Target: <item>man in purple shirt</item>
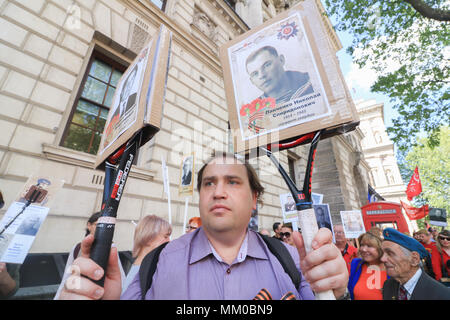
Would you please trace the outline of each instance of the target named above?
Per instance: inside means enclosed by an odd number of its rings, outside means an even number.
[[[293,235],[298,252],[293,247],[288,249],[302,274],[302,282],[297,290],[277,259],[269,250],[260,236],[247,228],[251,214],[264,190],[251,166],[238,160],[232,155],[220,155],[209,160],[198,173],[199,208],[202,221],[202,227],[169,243],[161,253],[152,285],[145,295],[145,299],[253,299],[261,288],[266,288],[274,299],[279,299],[288,292],[292,292],[298,299],[315,299],[311,289],[317,292],[332,290],[336,297],[340,297],[344,294],[348,279],[347,267],[339,251],[332,243],[332,235],[328,229],[320,229],[313,242],[313,251],[306,254],[301,236],[297,231]],[[121,290],[116,248],[112,248],[110,258],[103,288],[86,278],[78,276],[82,274],[92,279],[100,279],[104,271],[89,258],[89,251],[94,237],[88,236],[83,240],[81,248],[82,256],[75,261],[72,268],[79,271],[68,278],[60,299],[119,299]],[[136,277],[121,298],[126,299],[141,299],[139,278]]]

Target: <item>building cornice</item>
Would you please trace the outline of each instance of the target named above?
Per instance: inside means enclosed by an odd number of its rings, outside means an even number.
[[[159,27],[160,24],[164,24],[173,34],[173,41],[182,46],[185,50],[190,52],[211,68],[218,74],[222,74],[222,69],[218,55],[210,48],[201,41],[187,31],[174,20],[169,17],[155,6],[148,1],[140,0],[136,1],[128,0],[123,0],[127,5],[137,13],[140,13],[140,19],[142,19],[149,23],[152,23],[155,27]],[[227,6],[228,8],[228,13],[233,10]],[[225,6],[222,0],[217,0]]]
[[[363,152],[368,154],[367,156],[369,156],[369,154],[383,152],[384,151],[389,151],[389,155],[390,154],[394,155],[394,145],[391,143],[385,143],[387,144],[377,145],[373,147],[369,147],[363,148]]]
[[[335,52],[336,52],[342,49],[343,47],[341,42],[330,20],[327,13],[320,0],[315,0],[318,9],[325,27],[327,31],[334,48]]]
[[[372,117],[381,117],[384,124],[384,104],[382,103],[377,103],[370,105],[363,104],[359,103],[361,104],[356,104],[356,108],[358,113],[361,117],[363,119],[364,117],[362,116],[367,115],[372,115]]]
[[[250,29],[248,26],[236,12],[231,8],[229,4],[222,0],[208,0],[210,4],[218,10],[218,11],[227,22],[233,27],[237,34],[241,34],[249,30]]]

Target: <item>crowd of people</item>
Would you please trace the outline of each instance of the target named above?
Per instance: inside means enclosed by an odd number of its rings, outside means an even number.
[[[450,232],[446,230],[432,234],[431,230],[419,230],[412,237],[391,228],[384,229],[374,228],[363,234],[354,242],[346,238],[341,224],[333,225],[334,238],[329,228],[321,228],[313,240],[311,252],[306,253],[300,230],[294,230],[291,223],[274,223],[272,236],[269,230],[252,231],[248,227],[252,211],[256,209],[264,190],[254,169],[246,162],[230,154],[218,154],[209,159],[199,171],[197,181],[197,189],[199,193],[199,216],[190,219],[186,228],[186,233],[176,239],[171,240],[172,228],[168,222],[155,215],[144,216],[136,226],[133,239],[132,262],[129,268],[123,269],[116,246],[112,245],[106,273],[89,256],[100,212],[95,213],[88,219],[85,238],[74,246],[67,262],[66,271],[54,299],[175,299],[179,300],[228,299],[240,300],[253,299],[263,290],[273,299],[315,299],[315,293],[331,291],[337,299],[366,300],[413,300],[417,299],[450,300],[449,276]],[[4,283],[5,267],[0,264],[0,293],[3,294]],[[105,276],[103,288],[95,282]]]
[[[413,297],[417,299],[449,299],[450,290],[442,287],[450,287],[450,257],[450,231],[445,229],[439,232],[434,228],[422,229],[414,233],[412,238],[407,234],[403,234],[394,229],[388,229],[384,232],[379,227],[373,227],[367,232],[359,236],[356,240],[357,245],[350,239],[346,239],[342,224],[335,224],[333,228],[336,246],[340,251],[347,265],[349,277],[347,289],[351,300],[372,300],[409,299]],[[276,222],[273,226],[273,237],[291,246],[295,246],[292,240],[292,224]],[[408,262],[412,252],[417,252],[419,256],[417,265],[413,263],[393,263],[389,258],[393,251],[387,246],[389,242],[397,244],[398,255],[397,259],[403,262]],[[400,284],[408,283],[412,278],[413,285],[409,283],[409,292],[406,288],[406,296],[400,293],[403,289]],[[406,276],[406,282],[401,282],[397,279]],[[435,293],[426,293],[430,289]],[[395,287],[394,293],[391,286]],[[385,239],[385,233],[389,234]],[[385,250],[382,248],[385,243]]]

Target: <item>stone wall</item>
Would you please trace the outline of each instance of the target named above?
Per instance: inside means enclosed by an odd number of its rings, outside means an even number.
[[[137,164],[132,168],[119,209],[115,240],[119,250],[131,250],[134,225],[130,222],[137,221],[144,215],[156,214],[168,220],[167,199],[163,189],[161,159],[166,160],[169,170],[172,217],[174,239],[183,233],[183,225],[185,198],[178,196],[181,157],[195,151],[195,172],[213,149],[230,151],[227,112],[221,66],[217,55],[219,45],[248,30],[247,24],[223,0],[167,0],[165,14],[148,0],[0,0],[0,179],[0,186],[7,204],[0,212],[1,217],[32,174],[49,175],[65,182],[35,240],[31,252],[67,252],[82,238],[86,221],[90,214],[100,209],[103,187],[102,182],[103,172],[93,169],[95,156],[66,148],[60,145],[92,53],[97,51],[126,66],[132,61],[137,53],[163,22],[174,33],[161,130],[155,137],[140,149]],[[313,192],[323,193],[333,212],[350,208],[357,209],[359,204],[353,192],[355,182],[350,178],[353,168],[346,153],[352,153],[351,146],[341,147],[342,143],[329,139],[319,143],[318,163],[313,182]],[[289,192],[276,169],[266,156],[252,160],[266,189],[263,206],[259,208],[259,227],[271,229],[273,222],[282,220],[278,194]],[[302,186],[307,154],[306,146],[278,153],[279,160],[287,170],[288,154],[294,161],[297,184]],[[198,195],[195,191],[189,202],[188,218],[198,215]],[[339,47],[335,35],[330,33],[328,43],[334,53]],[[342,86],[342,74],[336,74],[330,80],[334,86]],[[275,13],[274,7],[266,6],[264,0],[264,19]],[[346,98],[345,88],[341,88],[342,95],[334,97],[334,103],[343,103]],[[330,55],[326,63],[338,64],[336,56]],[[321,18],[316,24],[324,23]]]
[[[88,216],[100,208],[103,188],[102,181],[103,172],[93,169],[95,156],[61,147],[60,143],[92,51],[97,50],[126,65],[131,62],[137,52],[157,29],[160,23],[167,24],[174,34],[161,130],[152,141],[141,148],[137,165],[133,167],[119,211],[115,239],[120,250],[130,250],[134,225],[130,222],[152,213],[168,219],[167,199],[164,193],[161,172],[161,156],[167,161],[172,199],[172,218],[175,238],[182,234],[185,199],[178,196],[179,167],[182,154],[196,153],[196,171],[213,149],[229,150],[227,114],[221,69],[217,55],[218,45],[244,31],[245,24],[230,8],[220,1],[167,1],[167,15],[147,1],[90,0],[70,1],[37,0],[33,1],[0,1],[0,22],[2,26],[0,33],[0,123],[2,134],[0,140],[0,186],[7,204],[1,212],[15,199],[28,177],[33,174],[48,175],[65,181],[33,245],[31,252],[67,252],[84,234],[84,227]],[[262,226],[269,228],[275,220],[280,220],[278,193],[286,191],[280,178],[268,177],[264,208],[260,211]],[[189,203],[188,217],[198,215],[198,196],[195,192]],[[281,154],[282,162],[286,164],[286,154]]]

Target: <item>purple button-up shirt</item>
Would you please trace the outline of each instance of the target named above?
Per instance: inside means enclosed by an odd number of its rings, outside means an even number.
[[[302,274],[302,280],[298,291],[292,281],[275,256],[271,254],[267,246],[257,233],[249,230],[235,261],[230,265],[224,262],[214,250],[201,227],[195,231],[187,234],[171,242],[162,250],[153,279],[152,285],[145,295],[145,299],[200,300],[248,300],[253,299],[262,288],[268,289],[274,300],[278,300],[285,294],[290,291],[299,299],[314,299],[314,294]],[[141,299],[141,292],[138,274],[121,297],[121,299]],[[286,245],[294,260],[300,273],[298,251],[293,247]]]

